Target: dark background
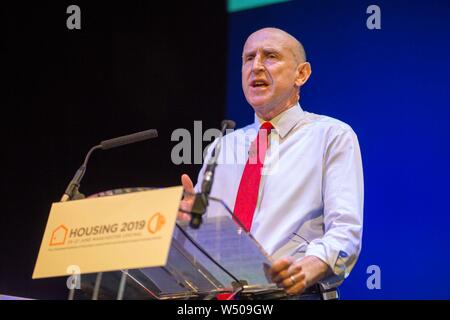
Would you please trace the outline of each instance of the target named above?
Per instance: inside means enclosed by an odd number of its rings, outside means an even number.
[[[172,130],[183,127],[193,132],[194,120],[202,120],[204,129],[218,127],[225,113],[227,38],[227,17],[225,0],[200,1],[125,1],[117,2],[102,1],[3,3],[0,8],[2,93],[0,97],[2,150],[1,155],[1,192],[0,293],[35,298],[66,298],[65,278],[42,280],[30,280],[52,201],[58,201],[87,151],[101,140],[152,128],[159,129],[159,139],[107,151],[98,151],[92,157],[81,187],[83,193],[90,194],[109,189],[132,186],[166,187],[180,184],[180,175],[185,172],[196,178],[199,167],[192,165],[174,165],[170,158],[172,147],[177,143],[170,140]],[[81,9],[81,30],[68,30],[66,26],[67,6],[77,4]]]

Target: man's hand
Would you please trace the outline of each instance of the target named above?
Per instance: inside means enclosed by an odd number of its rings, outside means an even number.
[[[182,210],[190,212],[192,208],[195,196],[193,195],[195,192],[192,180],[190,178],[187,174],[183,174],[181,177],[181,182],[183,186],[185,194],[180,204],[180,207]],[[185,221],[189,221],[191,218],[190,214],[187,213],[179,210],[178,215],[178,219]]]
[[[284,288],[288,294],[301,294],[307,287],[306,276],[300,264],[296,263],[292,257],[288,257],[276,261],[272,266],[269,272],[273,282],[274,282],[280,287]]]
[[[329,271],[330,271],[327,264],[315,256],[308,256],[296,261],[291,257],[283,258],[276,261],[269,270],[269,274],[274,282],[280,287],[284,288],[288,294],[302,294],[305,289],[313,285],[326,276]]]

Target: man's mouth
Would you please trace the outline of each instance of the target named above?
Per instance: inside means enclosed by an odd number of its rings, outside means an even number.
[[[250,82],[250,86],[253,88],[265,88],[269,86],[269,83],[267,81],[263,80],[254,80]]]

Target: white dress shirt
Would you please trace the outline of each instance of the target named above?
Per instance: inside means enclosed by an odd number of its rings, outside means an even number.
[[[270,135],[270,143],[264,162],[264,173],[261,180],[258,200],[250,232],[253,236],[274,259],[289,256],[300,258],[304,256],[316,256],[326,263],[335,274],[319,282],[325,288],[336,287],[347,277],[357,260],[361,247],[363,216],[363,173],[361,156],[357,136],[349,125],[333,118],[303,111],[297,104],[270,121],[275,128]],[[221,148],[211,196],[222,199],[230,208],[234,208],[238,188],[247,158],[250,145],[256,136],[262,121],[255,116],[255,123],[226,135],[221,141]],[[218,203],[210,202],[208,213],[219,213],[224,211]],[[198,191],[205,168],[205,164],[200,172],[196,188]],[[210,148],[204,163],[209,159],[212,148]]]

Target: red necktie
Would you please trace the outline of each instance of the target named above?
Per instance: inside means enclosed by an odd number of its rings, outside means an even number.
[[[257,137],[250,147],[249,153],[249,157],[245,166],[241,179],[236,199],[234,210],[234,214],[246,229],[248,231],[250,230],[253,218],[254,212],[256,208],[261,177],[261,173],[264,165],[264,161],[268,143],[268,137],[273,126],[270,122],[264,122],[260,128]]]

